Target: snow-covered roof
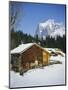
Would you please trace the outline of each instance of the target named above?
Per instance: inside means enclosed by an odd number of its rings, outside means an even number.
[[[28,49],[29,48],[35,44],[33,43],[30,43],[26,44],[22,44],[15,48],[16,49],[11,50],[11,54],[15,54],[16,52],[16,54],[21,53]]]
[[[64,56],[66,54],[62,53],[64,52],[57,48],[43,48],[46,50],[50,53],[54,52],[54,53],[63,55]]]
[[[26,44],[22,44],[15,48],[16,49],[11,50],[11,54],[18,54],[22,53],[28,49],[32,46],[35,45],[42,49],[48,53],[50,52],[48,50],[43,48],[37,44],[35,43],[28,43]]]
[[[46,49],[49,53],[53,52],[57,52],[55,51],[59,49],[55,48],[43,48]]]

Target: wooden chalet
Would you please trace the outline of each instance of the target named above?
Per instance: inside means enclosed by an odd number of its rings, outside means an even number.
[[[47,65],[49,61],[50,55],[50,53],[45,49],[44,49],[39,45],[35,43],[29,43],[27,44],[22,44],[15,48],[16,49],[11,50],[11,61],[12,67],[16,67],[20,70],[19,71],[23,70],[27,70],[32,68],[39,67],[43,65]]]

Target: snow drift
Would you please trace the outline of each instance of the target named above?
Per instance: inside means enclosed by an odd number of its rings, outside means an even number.
[[[53,56],[49,59],[52,60],[58,60],[62,62],[62,64],[52,64],[54,65],[45,66],[44,68],[40,68],[34,69],[28,71],[22,76],[19,75],[19,73],[16,73],[12,71],[10,71],[10,86],[11,88],[18,87],[23,87],[36,86],[40,86],[55,85],[64,85],[65,83],[65,56],[63,57],[59,55],[57,56]]]

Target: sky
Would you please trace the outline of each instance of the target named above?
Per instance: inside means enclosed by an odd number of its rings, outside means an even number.
[[[64,26],[65,24],[65,5],[55,4],[48,4],[44,3],[46,4],[36,3],[32,3],[18,2],[10,2],[10,5],[14,8],[10,10],[13,10],[15,12],[18,8],[20,10],[18,15],[18,19],[16,23],[16,27],[15,25],[16,30],[20,30],[24,32],[24,33],[31,34],[33,37],[37,28],[37,25],[40,23],[49,19],[52,19],[56,21],[56,22],[63,23]]]

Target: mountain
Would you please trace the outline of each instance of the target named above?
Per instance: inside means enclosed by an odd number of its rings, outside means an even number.
[[[44,38],[42,39],[46,39],[47,35],[48,36],[55,38],[58,36],[63,37],[63,36],[65,33],[65,28],[63,24],[62,23],[58,23],[56,22],[52,19],[48,19],[47,21],[42,22],[38,24],[37,29],[35,33],[35,35],[38,35],[39,39]]]

